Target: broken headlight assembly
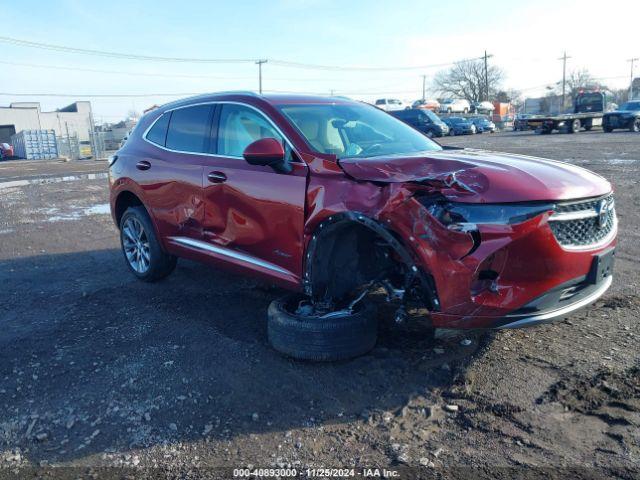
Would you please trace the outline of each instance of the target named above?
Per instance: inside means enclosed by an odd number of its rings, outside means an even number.
[[[424,205],[432,216],[436,218],[440,223],[450,230],[462,232],[476,231],[478,224],[491,225],[511,225],[521,223],[543,213],[554,209],[554,204],[548,203],[475,204],[451,202],[444,200],[438,201],[422,201]]]

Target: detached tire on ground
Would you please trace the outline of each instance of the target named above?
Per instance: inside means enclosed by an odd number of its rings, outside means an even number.
[[[271,303],[268,309],[268,339],[274,349],[285,355],[296,359],[318,361],[333,361],[353,358],[364,354],[372,349],[375,345],[377,337],[377,321],[374,309],[371,305],[362,302],[357,305],[353,315],[331,318],[326,318],[296,315],[293,311],[297,302],[301,296],[297,294],[290,294]]]

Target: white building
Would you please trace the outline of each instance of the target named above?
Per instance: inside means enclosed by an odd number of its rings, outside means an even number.
[[[89,142],[91,129],[91,104],[87,101],[78,101],[56,111],[46,112],[41,111],[39,102],[19,102],[11,103],[9,107],[0,107],[0,142],[10,143],[10,136],[24,130],[55,130],[56,136],[64,138],[67,134],[71,136],[77,136],[79,142]]]

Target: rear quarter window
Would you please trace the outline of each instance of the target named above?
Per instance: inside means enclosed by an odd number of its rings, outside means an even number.
[[[166,135],[167,133],[167,128],[169,123],[169,119],[171,115],[170,113],[166,113],[159,117],[147,134],[146,137],[147,140],[153,143],[161,146],[165,146]]]

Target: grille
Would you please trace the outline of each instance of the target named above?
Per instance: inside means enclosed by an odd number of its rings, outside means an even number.
[[[584,201],[556,205],[555,213],[550,217],[550,227],[556,239],[563,247],[572,248],[584,248],[597,245],[605,241],[614,232],[616,220],[613,195]]]

